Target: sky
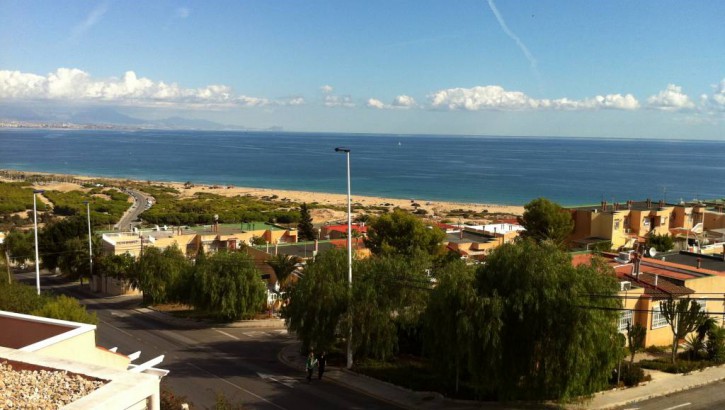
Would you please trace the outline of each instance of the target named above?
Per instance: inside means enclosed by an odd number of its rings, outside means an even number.
[[[179,116],[256,129],[278,127],[287,131],[364,133],[686,139],[725,139],[725,1],[655,1],[445,0],[165,1],[0,0],[0,104],[62,112],[103,107],[148,120]]]

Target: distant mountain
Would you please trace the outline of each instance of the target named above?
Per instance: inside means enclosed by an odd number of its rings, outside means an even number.
[[[244,129],[244,127],[230,126],[206,120],[198,119],[192,119],[175,116],[164,119],[151,122],[154,126],[175,129],[192,129],[209,130],[232,129]]]
[[[109,124],[129,126],[132,125],[136,126],[144,124],[145,121],[125,115],[112,108],[102,107],[83,111],[72,114],[68,119],[69,122],[81,124]]]
[[[38,121],[49,120],[45,117],[34,110],[29,108],[24,107],[0,105],[0,119],[22,121]]]

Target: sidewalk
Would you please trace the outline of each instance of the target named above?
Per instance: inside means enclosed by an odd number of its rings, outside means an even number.
[[[570,409],[595,409],[599,410],[610,409],[653,398],[663,396],[677,392],[698,387],[725,379],[725,365],[713,367],[687,374],[673,374],[650,370],[645,370],[652,375],[652,381],[633,388],[611,390],[595,394],[591,400],[578,404],[566,406]]]

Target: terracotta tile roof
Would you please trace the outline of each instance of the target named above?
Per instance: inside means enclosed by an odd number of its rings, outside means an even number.
[[[695,293],[695,291],[687,287],[680,281],[661,276],[657,277],[657,284],[655,287],[655,275],[647,273],[640,273],[638,278],[629,274],[625,275],[625,278],[641,286],[645,289],[645,295],[652,297],[654,299],[663,299],[668,298],[671,296],[677,298]]]

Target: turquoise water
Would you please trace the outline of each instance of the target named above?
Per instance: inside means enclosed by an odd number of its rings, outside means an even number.
[[[333,151],[336,146],[351,148],[352,194],[418,199],[511,204],[523,204],[540,195],[567,205],[650,198],[672,201],[725,197],[725,143],[717,141],[670,141],[564,138],[475,137],[409,135],[327,134],[268,132],[138,131],[9,129],[0,131],[0,168],[151,180],[173,181],[346,193],[345,155]]]

